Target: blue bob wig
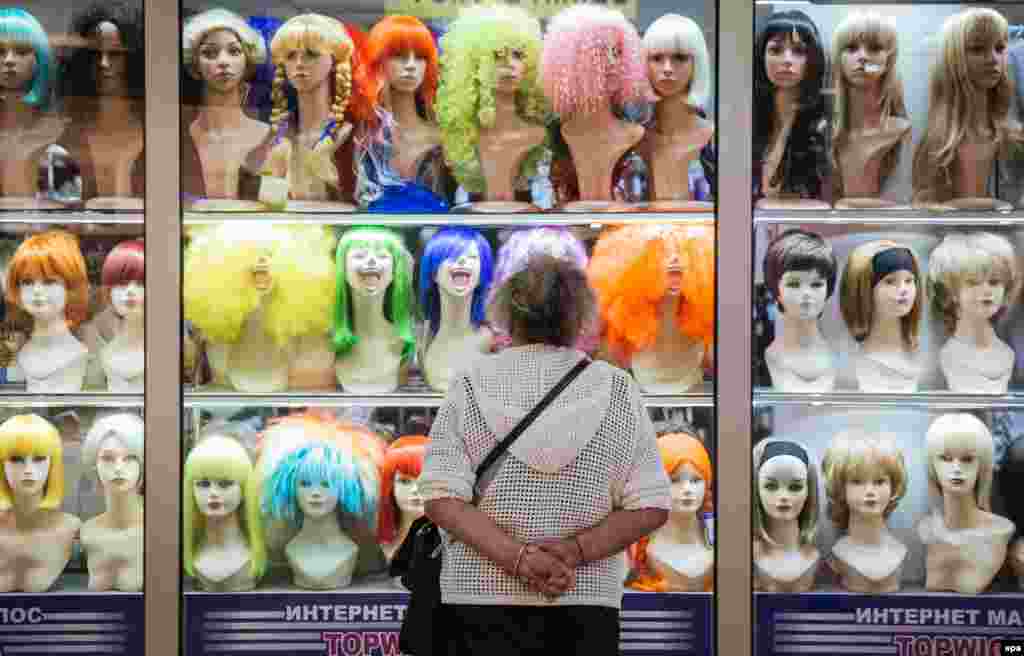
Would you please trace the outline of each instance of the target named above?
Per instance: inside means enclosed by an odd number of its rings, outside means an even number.
[[[48,38],[43,28],[36,18],[21,8],[2,7],[0,11],[0,42],[10,42],[28,45],[33,48],[36,58],[36,69],[29,89],[22,99],[28,105],[43,110],[47,109],[50,99],[51,69],[51,53]]]
[[[456,259],[464,254],[472,245],[476,245],[480,260],[480,273],[478,286],[474,290],[471,309],[471,322],[474,327],[479,327],[485,319],[487,297],[494,275],[492,249],[486,238],[474,228],[460,227],[443,227],[428,242],[420,261],[419,298],[421,311],[430,324],[430,331],[432,335],[438,331],[440,322],[440,294],[435,278],[438,270],[446,260]]]
[[[277,520],[286,521],[295,528],[301,528],[304,518],[298,503],[297,493],[300,485],[326,485],[337,499],[339,512],[359,517],[374,517],[377,511],[373,496],[365,490],[356,465],[351,456],[325,442],[315,442],[295,450],[282,459],[271,475],[266,480],[261,503],[262,513]]]

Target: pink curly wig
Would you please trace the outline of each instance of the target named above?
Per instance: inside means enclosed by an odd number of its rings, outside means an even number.
[[[714,336],[715,296],[715,252],[714,227],[706,225],[629,225],[602,233],[594,249],[587,272],[591,284],[597,293],[600,317],[603,323],[605,340],[612,353],[627,367],[635,352],[651,347],[658,337],[659,327],[658,311],[669,285],[666,260],[673,253],[678,255],[682,269],[681,289],[675,324],[682,335],[701,341],[710,349]]]
[[[552,19],[544,38],[540,72],[543,88],[556,113],[565,118],[578,114],[593,114],[610,101],[614,107],[641,101],[653,101],[655,97],[648,81],[640,36],[634,26],[618,11],[594,5],[574,5],[563,10]]]

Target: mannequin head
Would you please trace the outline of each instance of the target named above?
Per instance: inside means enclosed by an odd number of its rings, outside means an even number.
[[[824,456],[822,467],[828,504],[828,514],[834,526],[840,530],[846,530],[849,526],[851,514],[858,515],[889,517],[907,491],[907,475],[903,455],[892,439],[886,436],[853,430],[840,433],[834,437]]]
[[[702,108],[707,104],[710,87],[710,59],[703,31],[692,19],[676,14],[665,14],[653,22],[644,33],[642,42],[646,61],[648,78],[656,95],[662,100],[680,94],[685,94],[687,104],[695,108]]]
[[[778,522],[794,521],[798,523],[801,544],[812,544],[818,521],[818,476],[816,464],[809,458],[807,451],[802,445],[791,441],[769,438],[757,443],[753,449],[753,539],[775,544],[769,533],[769,527]]]
[[[660,310],[664,301],[677,296],[675,325],[680,334],[709,346],[714,336],[715,249],[713,228],[706,225],[630,225],[601,233],[588,268],[588,277],[597,294],[607,345],[627,364],[635,353],[653,345],[659,334]]]
[[[433,120],[435,108],[434,101],[438,85],[439,73],[438,54],[433,35],[423,22],[413,16],[394,15],[385,17],[375,24],[369,34],[367,64],[364,70],[366,76],[365,89],[374,109],[391,110],[390,97],[393,89],[397,91],[414,91],[418,113],[424,119]],[[370,116],[370,122],[376,123],[378,116],[373,112]],[[400,79],[403,73],[411,77],[407,80]],[[409,64],[410,55],[413,63]]]
[[[331,253],[333,238],[328,229],[321,226],[292,224],[288,225],[225,221],[196,234],[185,251],[183,294],[186,318],[202,331],[205,337],[215,343],[233,343],[239,339],[246,319],[259,307],[264,310],[263,325],[268,334],[281,346],[300,336],[326,334],[330,327],[330,316],[335,290],[335,275]]]
[[[652,100],[653,96],[647,77],[640,38],[634,26],[619,11],[592,4],[581,4],[568,7],[551,19],[544,36],[540,75],[545,94],[563,122],[593,114],[610,104],[613,109],[620,109],[629,104]]]
[[[1007,239],[997,234],[982,232],[968,233],[949,233],[932,252],[929,258],[928,289],[935,314],[942,317],[947,333],[954,334],[959,320],[977,318],[995,320],[1000,311],[1007,307],[1018,291],[1020,276],[1013,247]]]
[[[65,88],[64,95],[74,98],[101,96],[125,96],[142,98],[144,94],[144,23],[141,10],[119,0],[108,2],[98,2],[90,6],[73,19],[71,30],[75,35],[89,42],[90,47],[77,48],[72,54],[61,77]]]
[[[699,438],[683,433],[668,433],[657,438],[658,446],[666,472],[672,480],[673,511],[696,513],[709,512],[713,511],[713,472],[709,454],[703,443]],[[691,487],[699,481],[700,485],[688,498],[683,493],[686,487]],[[706,545],[710,545],[705,534]]]
[[[532,256],[544,254],[569,261],[581,270],[585,270],[589,261],[583,243],[564,226],[541,227],[517,229],[510,234],[499,249],[493,283],[490,293],[492,297],[497,289],[513,274],[524,269]]]
[[[403,358],[411,357],[414,347],[411,318],[413,297],[412,278],[412,258],[398,233],[385,228],[361,226],[346,231],[339,240],[336,253],[337,286],[333,325],[335,350],[339,356],[346,355],[358,342],[360,337],[353,332],[352,297],[369,297],[384,295],[384,316],[393,324],[394,336],[403,342]]]
[[[82,463],[91,471],[96,471],[102,485],[110,492],[129,492],[141,494],[144,486],[145,428],[144,421],[140,416],[130,413],[118,413],[102,417],[93,424],[86,435],[82,450]]]
[[[833,74],[834,111],[833,116],[832,163],[838,170],[840,153],[848,144],[850,126],[850,89],[878,89],[883,126],[889,118],[908,118],[904,102],[903,83],[898,70],[898,31],[889,19],[873,11],[850,13],[837,27],[832,39],[831,65]],[[885,182],[897,166],[901,149],[893,147],[881,162],[881,183]],[[840,187],[837,197],[841,197],[841,174],[832,177]]]
[[[0,482],[0,510],[7,511],[14,507],[15,498],[24,494],[38,495],[43,498],[37,507],[41,510],[56,510],[61,506],[64,494],[64,469],[62,457],[62,444],[59,432],[50,422],[35,414],[12,416],[0,425],[0,462],[4,464],[5,474]],[[10,485],[13,478],[15,486]]]
[[[312,442],[293,451],[283,458],[265,480],[262,501],[262,512],[271,518],[288,522],[296,529],[301,528],[306,516],[317,519],[336,513],[360,516],[365,514],[372,497],[367,495],[351,451],[340,450],[325,442]]]
[[[403,513],[423,512],[423,502],[418,490],[416,480],[421,474],[427,446],[430,439],[422,435],[409,435],[401,437],[390,444],[385,454],[381,470],[382,496],[379,508],[378,539],[382,544],[390,544],[397,539]]]
[[[110,301],[115,313],[122,318],[126,318],[143,315],[145,306],[145,265],[144,242],[140,240],[120,242],[107,256],[102,269],[101,280],[104,288],[110,297]]]
[[[917,349],[919,324],[923,302],[920,271],[916,255],[908,247],[887,240],[863,243],[850,253],[840,281],[840,310],[851,336],[860,343],[869,338],[874,320],[899,317],[904,347],[911,350]]]
[[[183,560],[185,573],[195,577],[194,560],[204,540],[208,521],[224,519],[236,513],[250,552],[250,574],[257,578],[262,575],[266,564],[266,555],[261,528],[258,484],[254,484],[253,467],[248,453],[239,442],[218,432],[212,432],[201,438],[189,454],[184,464],[183,495]]]
[[[442,39],[442,61],[445,72],[438,94],[437,108],[444,148],[456,178],[469,192],[483,191],[483,176],[477,154],[480,128],[495,128],[497,97],[514,95],[517,114],[525,120],[539,125],[543,123],[548,109],[539,78],[539,64],[542,40],[539,21],[520,8],[506,5],[469,6],[462,10]],[[536,169],[536,161],[527,162],[527,175]]]
[[[444,227],[428,240],[420,262],[419,295],[421,311],[430,324],[432,334],[438,330],[441,317],[441,292],[462,295],[472,294],[471,323],[476,328],[485,321],[486,303],[494,272],[492,252],[489,242],[475,228],[457,227]],[[469,274],[466,283],[453,282],[453,276],[457,274]]]
[[[925,436],[925,443],[928,460],[928,483],[934,509],[941,514],[946,496],[971,495],[977,507],[984,511],[990,511],[993,474],[994,445],[991,433],[986,425],[974,415],[963,413],[951,413],[940,416],[932,422]]]
[[[52,64],[49,40],[43,28],[36,18],[26,11],[19,8],[5,7],[0,9],[0,53],[5,55],[9,51],[15,53],[16,65],[16,75],[12,77],[10,83],[0,84],[0,89],[7,91],[15,90],[25,92],[21,99],[26,105],[43,110],[48,108],[50,101],[51,68]],[[31,48],[31,52],[19,53],[19,46]]]
[[[831,298],[835,289],[837,273],[837,262],[830,245],[819,235],[799,229],[790,229],[780,234],[768,245],[763,264],[765,284],[775,299],[780,313],[786,313],[785,303],[792,300],[794,315],[804,319],[819,318],[824,310],[825,303]],[[803,299],[804,290],[809,292],[808,301]]]
[[[991,129],[998,144],[1005,143],[1010,127],[1009,111],[1014,86],[1008,75],[1007,52],[1008,24],[1005,18],[994,10],[983,8],[970,8],[947,18],[942,27],[938,56],[934,59],[930,72],[927,127],[914,152],[913,185],[915,192],[928,190],[940,201],[953,199],[953,180],[957,177],[954,165],[961,145],[973,131]]]
[[[257,68],[267,61],[266,45],[261,35],[240,16],[226,9],[216,8],[195,15],[184,22],[182,36],[183,62],[191,77],[219,90],[227,91],[235,88],[255,75]],[[216,74],[222,69],[229,74],[221,77]]]
[[[75,236],[60,230],[52,230],[27,238],[18,248],[8,264],[6,283],[6,299],[8,303],[24,310],[34,317],[40,317],[59,310],[63,305],[63,315],[69,328],[73,328],[86,318],[88,309],[89,287],[86,265]],[[43,300],[39,305],[31,301],[31,297]],[[30,305],[24,302],[30,296]]]

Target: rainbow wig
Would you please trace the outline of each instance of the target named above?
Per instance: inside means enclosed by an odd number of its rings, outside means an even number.
[[[205,520],[195,501],[194,486],[195,481],[204,479],[236,481],[243,489],[243,501],[239,513],[239,520],[249,548],[250,556],[250,575],[257,580],[265,572],[267,559],[262,532],[259,498],[259,486],[254,484],[253,466],[247,451],[237,440],[212,432],[208,437],[202,438],[189,454],[185,462],[182,492],[183,530],[183,561],[185,572],[190,576],[195,576],[194,562],[197,551],[204,538]]]
[[[200,79],[195,67],[200,47],[208,35],[216,31],[225,30],[233,33],[239,41],[246,56],[247,64],[245,79],[250,79],[256,74],[257,68],[267,62],[267,49],[262,35],[254,29],[238,14],[222,8],[216,8],[194,15],[184,22],[182,33],[182,53],[184,65],[194,79]]]
[[[314,442],[291,452],[283,458],[265,480],[261,505],[263,514],[273,519],[287,522],[295,529],[301,528],[304,516],[297,499],[300,484],[316,486],[326,483],[331,492],[337,499],[337,508],[340,513],[359,516],[370,516],[374,510],[367,505],[376,497],[372,489],[368,495],[358,474],[353,452],[335,448],[326,442]]]
[[[61,437],[55,426],[45,419],[35,414],[14,415],[0,425],[0,462],[4,462],[13,457],[43,456],[50,458],[50,465],[44,492],[44,496],[39,506],[40,510],[55,510],[60,507],[64,496],[64,472]],[[0,482],[0,511],[6,511],[13,508],[13,494],[5,475]]]
[[[488,300],[489,304],[498,289],[514,274],[525,269],[531,257],[542,254],[570,260],[581,270],[586,270],[588,263],[588,257],[583,243],[564,226],[544,226],[540,227],[518,229],[511,233],[498,252],[497,262]]]
[[[383,17],[370,31],[367,46],[367,64],[362,69],[363,87],[374,109],[390,111],[389,86],[386,67],[390,58],[410,51],[426,60],[426,67],[422,83],[416,94],[416,105],[422,118],[433,121],[435,111],[435,101],[439,80],[439,58],[433,35],[424,23],[414,16],[395,15]],[[380,121],[375,110],[369,114],[368,121],[373,127]]]
[[[544,39],[540,73],[544,90],[555,111],[565,121],[578,114],[586,115],[594,113],[609,102],[617,109],[629,104],[655,99],[648,80],[640,36],[633,25],[619,11],[591,4],[571,5],[556,15],[550,22]]]
[[[516,98],[517,113],[525,120],[542,126],[548,114],[548,107],[538,76],[538,70],[542,41],[540,23],[521,8],[503,5],[469,7],[461,11],[442,40],[442,64],[445,72],[438,94],[437,110],[445,153],[457,180],[469,192],[484,192],[484,178],[477,152],[480,128],[493,128],[496,118],[495,87],[497,83],[497,53],[504,50],[520,50],[524,54],[525,71]],[[535,175],[537,164],[543,154],[543,148],[536,148],[530,153],[522,165],[527,176]]]
[[[135,282],[145,284],[145,265],[144,242],[140,240],[130,240],[118,243],[105,258],[101,275],[101,282],[104,287],[111,287]]]
[[[682,288],[675,323],[680,333],[688,338],[701,341],[710,348],[714,337],[715,295],[715,257],[714,228],[706,225],[629,225],[602,233],[595,247],[588,269],[588,277],[598,296],[600,318],[604,321],[605,340],[612,351],[626,364],[634,353],[651,347],[658,337],[659,329],[658,309],[666,294],[668,279],[665,264],[667,257],[674,252],[679,256],[682,269]]]
[[[435,279],[437,272],[445,261],[458,259],[474,244],[477,248],[480,260],[480,271],[478,285],[474,291],[470,316],[472,327],[478,327],[485,321],[486,303],[494,275],[492,249],[486,238],[474,228],[452,226],[442,228],[428,241],[420,261],[419,286],[420,308],[425,318],[429,321],[431,334],[436,333],[439,328],[441,307],[439,289]]]
[[[199,233],[194,237],[185,252],[183,294],[186,320],[190,321],[213,343],[234,343],[239,339],[246,319],[260,306],[265,308],[264,328],[277,344],[283,347],[293,338],[328,333],[336,280],[331,253],[333,238],[329,230],[322,226],[293,224],[285,225],[243,221],[225,221]],[[269,256],[273,286],[269,293],[259,291],[253,283],[252,272],[259,258]]]
[[[337,275],[336,302],[334,309],[334,347],[338,357],[346,354],[359,342],[359,337],[352,332],[352,321],[346,272],[347,255],[351,248],[385,248],[393,260],[393,279],[389,286],[385,302],[385,316],[394,326],[395,334],[403,343],[403,360],[412,357],[415,347],[412,323],[413,284],[412,279],[413,261],[399,234],[389,229],[366,226],[357,226],[345,232],[339,240],[336,255],[336,271]]]
[[[62,230],[51,230],[28,238],[20,244],[8,264],[6,283],[6,301],[13,306],[21,308],[20,284],[27,280],[60,279],[66,287],[65,319],[69,328],[74,328],[87,317],[89,298],[89,284],[86,264],[79,247],[78,240],[75,236]]]
[[[397,540],[399,508],[393,496],[394,478],[398,472],[411,477],[419,477],[422,470],[429,438],[423,435],[409,435],[398,438],[388,446],[381,469],[381,500],[379,506],[378,541],[383,544],[389,544]]]
[[[121,412],[105,416],[95,421],[87,433],[82,448],[82,462],[90,471],[96,468],[98,452],[103,442],[108,438],[112,437],[117,439],[131,455],[138,459],[140,465],[139,490],[143,490],[145,453],[145,425],[143,419],[139,415],[128,412]]]
[[[50,101],[51,68],[52,64],[49,40],[42,26],[34,16],[21,8],[0,7],[0,41],[30,46],[34,51],[36,59],[35,73],[22,100],[27,105],[43,110],[48,108]]]
[[[642,42],[646,57],[653,53],[687,53],[693,56],[693,72],[687,92],[687,104],[696,108],[705,108],[709,96],[711,79],[710,60],[705,37],[699,25],[691,19],[677,14],[665,14],[657,19],[648,27],[643,36]]]

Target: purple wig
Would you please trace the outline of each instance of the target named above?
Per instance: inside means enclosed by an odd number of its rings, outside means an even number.
[[[568,228],[559,226],[546,226],[515,230],[500,249],[498,255],[491,295],[513,274],[524,269],[530,257],[536,254],[545,254],[569,260],[582,270],[586,270],[588,259],[585,248],[581,241],[570,232]]]

